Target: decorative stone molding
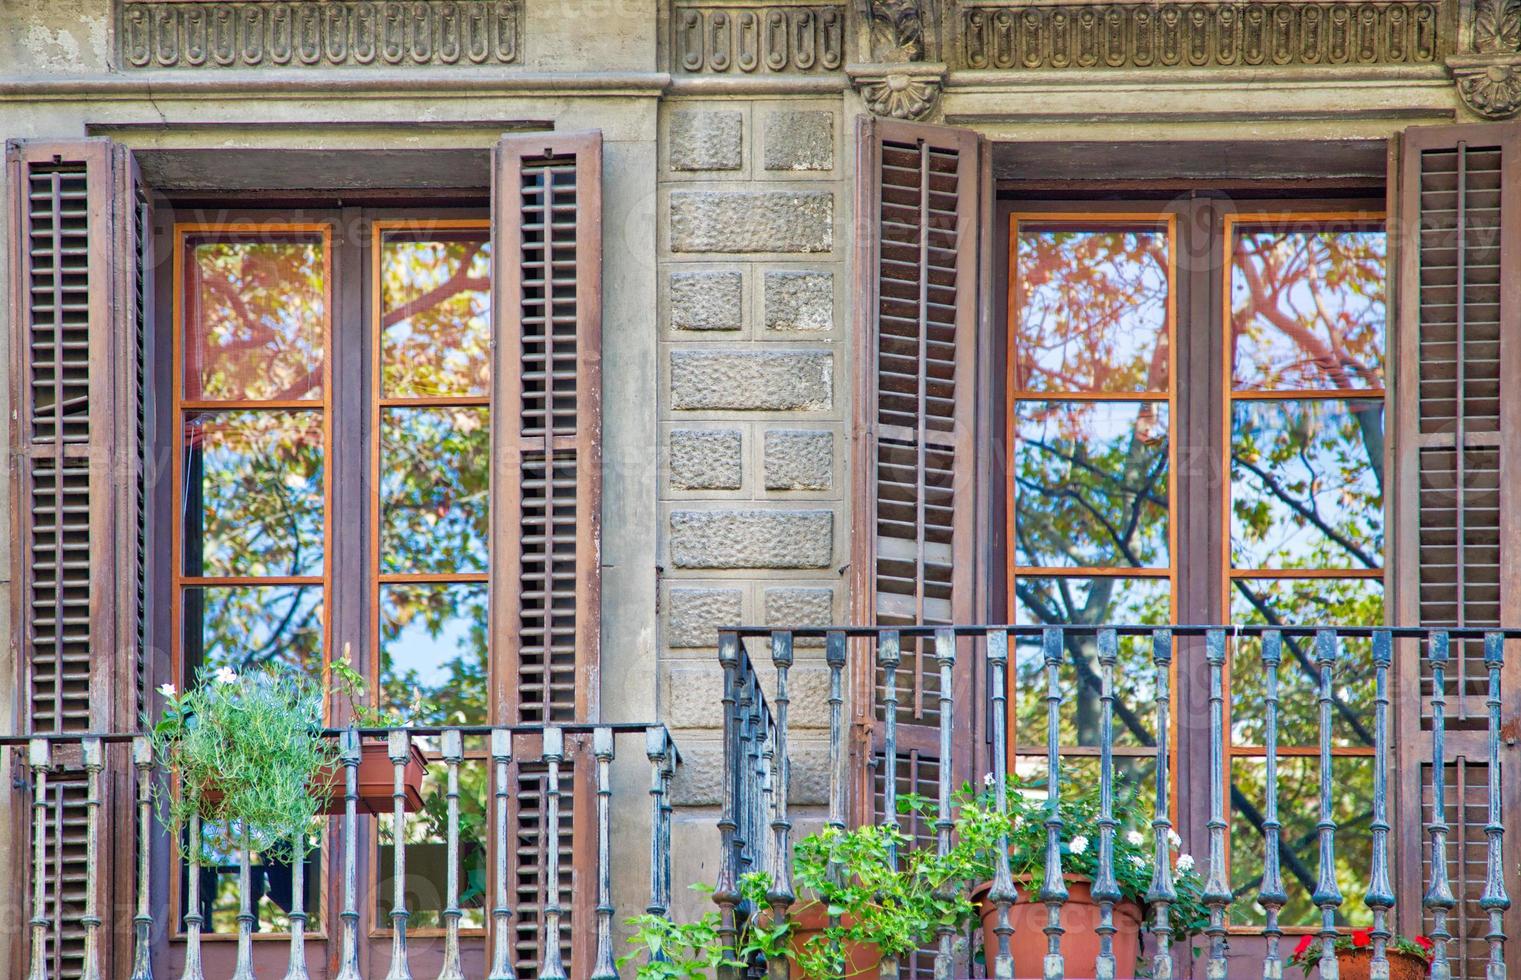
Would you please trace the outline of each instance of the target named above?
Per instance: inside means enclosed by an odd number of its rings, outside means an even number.
[[[1438,0],[1348,0],[1326,3],[1280,0],[1276,2],[1199,3],[1068,3],[1019,6],[984,4],[963,8],[961,21],[965,67],[975,69],[1027,69],[1383,65],[1440,64],[1446,46]]]
[[[892,64],[850,65],[847,70],[852,82],[872,113],[898,119],[919,120],[930,114],[938,101],[946,72],[945,64]]]
[[[842,3],[800,5],[786,4],[677,3],[671,13],[674,70],[687,73],[806,73],[836,71],[843,65],[846,10]]]
[[[122,66],[131,69],[163,68],[400,65],[428,66],[512,63],[518,59],[520,24],[519,0],[240,0],[120,0],[117,6],[117,28]]]
[[[1448,59],[1447,63],[1464,103],[1478,115],[1493,119],[1511,118],[1521,111],[1521,0],[1474,0],[1471,6],[1465,4],[1465,13],[1470,19],[1465,36],[1471,39],[1471,49]]]

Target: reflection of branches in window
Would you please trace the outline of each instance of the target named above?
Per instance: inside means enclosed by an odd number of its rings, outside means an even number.
[[[1320,515],[1312,493],[1308,502],[1302,501],[1266,470],[1249,461],[1240,453],[1232,449],[1232,462],[1253,474],[1270,494],[1337,544],[1368,568],[1379,568],[1378,560],[1346,535],[1336,529]],[[1313,477],[1317,474],[1308,457],[1301,448],[1300,454],[1302,463]]]
[[[1330,691],[1333,710],[1350,726],[1356,741],[1365,746],[1373,746],[1373,738],[1357,711],[1343,700],[1334,687]],[[1246,581],[1237,578],[1233,584],[1269,626],[1281,627],[1286,625],[1276,610]],[[1307,651],[1301,637],[1284,635],[1283,642],[1305,677],[1318,686],[1320,677],[1319,668]]]
[[[1313,894],[1317,886],[1317,876],[1301,858],[1300,854],[1318,841],[1318,827],[1290,840],[1280,832],[1277,849],[1281,868],[1299,883],[1305,894]],[[1233,780],[1231,786],[1232,808],[1254,828],[1262,838],[1266,840],[1265,817]],[[1263,876],[1259,875],[1231,889],[1235,898],[1242,898],[1260,890]],[[1372,815],[1371,808],[1350,820],[1341,821],[1337,828],[1343,830],[1371,824]],[[1338,909],[1336,922],[1341,927],[1349,923],[1342,911]]]
[[[294,651],[298,645],[295,638],[311,630],[320,607],[315,605],[305,607],[305,612],[297,623],[296,616],[302,613],[303,588],[295,588],[289,594],[288,607],[271,631],[269,638],[264,644],[246,651],[238,668],[244,670],[251,666],[263,664],[278,658],[280,654]]]
[[[1080,458],[1076,452],[1064,452],[1044,440],[1028,439],[1022,441],[1054,458],[1080,468],[1097,479],[1091,486],[1068,480],[1056,489],[1026,476],[1015,477],[1017,486],[1033,495],[1052,501],[1068,499],[1090,516],[1108,537],[1114,548],[1130,567],[1143,567],[1148,563],[1136,550],[1136,540],[1145,507],[1150,504],[1165,510],[1166,499],[1157,493],[1165,478],[1167,456],[1166,452],[1153,452],[1138,436],[1127,447],[1124,465],[1117,473],[1099,469]],[[1119,523],[1107,515],[1099,504],[1090,499],[1090,493],[1105,499],[1124,501],[1124,506]],[[1057,542],[1065,541],[1063,535],[1052,533],[1057,541],[1050,542],[1076,561],[1079,553]],[[1030,509],[1021,507],[1015,524],[1022,524]],[[1026,554],[1037,555],[1036,550],[1026,550]]]
[[[386,312],[381,321],[382,328],[389,327],[446,302],[462,292],[484,292],[490,289],[489,278],[469,276],[469,271],[476,256],[484,246],[484,242],[472,242],[460,260],[457,268],[446,281],[430,290]]]

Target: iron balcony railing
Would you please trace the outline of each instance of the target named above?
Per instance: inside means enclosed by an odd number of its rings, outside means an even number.
[[[671,782],[681,756],[664,725],[616,723],[599,725],[461,726],[327,730],[326,736],[338,739],[343,787],[339,980],[359,980],[361,943],[357,865],[358,803],[357,775],[364,741],[384,742],[394,773],[394,812],[375,819],[392,821],[391,977],[408,977],[406,880],[406,771],[415,738],[436,738],[447,773],[447,876],[442,977],[461,977],[460,921],[461,841],[459,777],[465,737],[486,739],[494,805],[494,899],[489,912],[493,927],[489,980],[512,980],[509,886],[513,848],[508,819],[509,767],[515,760],[544,770],[546,882],[559,882],[563,827],[559,814],[570,739],[589,737],[594,774],[596,862],[595,955],[589,976],[597,980],[617,980],[613,936],[616,915],[611,874],[613,784],[611,770],[620,740],[640,738],[649,770],[649,902],[644,911],[665,915],[670,905]],[[103,805],[102,782],[108,744],[128,742],[135,776],[135,813],[119,815],[135,823],[135,922],[131,978],[141,980],[152,978],[154,924],[165,903],[151,892],[156,780],[169,777],[143,734],[50,734],[0,739],[3,744],[23,744],[32,785],[30,963],[29,980],[49,980],[46,951],[61,925],[49,918],[46,901],[49,878],[48,778],[59,754],[79,760],[86,775],[86,901],[78,923],[84,935],[83,978],[101,978],[102,912],[97,906],[97,877],[112,815]],[[185,858],[189,868],[184,930],[184,980],[203,980],[200,848],[188,847]],[[250,903],[250,850],[239,849],[236,980],[253,977],[256,917]],[[306,978],[304,861],[293,861],[287,980]],[[551,883],[542,912],[541,978],[567,978],[561,955],[562,914],[559,889]],[[199,819],[191,818],[189,840],[200,840]]]
[[[828,675],[828,826],[843,828],[862,811],[850,808],[853,775],[846,726],[862,719],[848,703],[850,677],[874,678],[875,702],[864,716],[877,727],[868,765],[899,758],[899,696],[907,649],[914,645],[927,684],[908,684],[937,703],[939,765],[932,832],[942,855],[952,844],[953,765],[957,716],[962,712],[983,713],[988,725],[975,761],[989,767],[997,807],[1008,809],[1008,700],[1011,646],[1038,644],[1036,694],[1046,702],[1044,779],[1049,801],[1044,881],[1033,884],[1047,915],[1041,935],[1044,980],[1069,976],[1115,977],[1114,910],[1120,898],[1114,867],[1116,670],[1121,637],[1149,644],[1155,730],[1151,834],[1155,868],[1147,899],[1157,940],[1149,965],[1154,979],[1176,976],[1169,904],[1177,899],[1170,846],[1171,680],[1176,640],[1202,641],[1208,692],[1209,797],[1204,895],[1209,918],[1202,957],[1205,976],[1214,980],[1242,975],[1237,965],[1228,972],[1229,908],[1236,899],[1228,875],[1225,667],[1230,643],[1245,637],[1256,641],[1265,684],[1262,698],[1265,778],[1262,873],[1255,897],[1265,914],[1261,976],[1268,980],[1284,977],[1285,953],[1279,914],[1288,900],[1280,857],[1279,783],[1281,696],[1278,672],[1287,648],[1315,678],[1319,776],[1314,842],[1319,864],[1311,901],[1320,914],[1313,931],[1322,979],[1337,980],[1338,917],[1349,903],[1361,901],[1371,918],[1372,976],[1387,978],[1396,895],[1392,880],[1389,800],[1391,677],[1397,643],[1418,648],[1431,764],[1429,817],[1420,824],[1429,871],[1419,902],[1434,946],[1431,978],[1505,977],[1506,895],[1501,802],[1501,677],[1507,641],[1521,638],[1521,629],[1064,626],[738,628],[721,631],[726,796],[720,821],[722,855],[716,891],[723,938],[732,943],[750,909],[739,892],[740,877],[758,869],[770,874],[769,914],[778,921],[795,902],[792,873],[790,674],[798,641],[823,641]],[[1064,963],[1060,945],[1068,893],[1061,868],[1061,726],[1065,697],[1059,675],[1071,640],[1093,643],[1098,667],[1099,861],[1092,893],[1099,908],[1099,957],[1094,965]],[[1448,955],[1456,897],[1449,868],[1448,703],[1456,679],[1482,691],[1486,788],[1483,887],[1477,903],[1487,921],[1483,961],[1463,970]],[[1338,825],[1332,776],[1333,712],[1344,709],[1334,686],[1345,643],[1371,646],[1373,770],[1370,873],[1362,896],[1345,896],[1337,878]],[[996,905],[997,950],[984,950],[986,974],[1012,978],[1010,907],[1017,898],[1006,851],[996,865],[990,900]],[[978,648],[987,673],[978,704],[956,703],[958,646]],[[942,928],[932,953],[934,977],[967,976],[973,965],[950,928]],[[896,772],[877,779],[876,819],[898,825]],[[897,979],[910,966],[884,957],[880,976]],[[765,964],[768,977],[786,979],[790,963]],[[769,662],[768,698],[757,662]],[[1455,677],[1479,664],[1479,677]]]

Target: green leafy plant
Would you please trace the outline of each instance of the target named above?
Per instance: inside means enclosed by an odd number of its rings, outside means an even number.
[[[1386,947],[1389,952],[1407,955],[1428,964],[1432,961],[1434,942],[1424,935],[1410,937],[1394,934],[1389,939]],[[1318,935],[1306,934],[1300,940],[1288,961],[1290,966],[1298,967],[1308,978],[1319,965],[1322,949]],[[1355,930],[1348,934],[1340,934],[1334,942],[1334,948],[1338,953],[1361,949],[1372,949],[1372,930],[1364,928]]]
[[[789,921],[776,924],[753,914],[739,921],[737,940],[733,946],[725,945],[720,934],[721,915],[715,910],[707,912],[694,922],[681,923],[662,915],[644,914],[627,920],[636,931],[627,941],[638,948],[617,960],[620,971],[635,961],[640,961],[635,974],[641,980],[696,980],[713,976],[720,967],[741,967],[755,959],[787,955],[793,924]],[[742,876],[739,885],[740,897],[753,908],[763,908],[771,883],[770,876],[764,873],[753,873]],[[714,888],[698,882],[690,887],[695,891],[711,897]]]
[[[337,748],[321,734],[323,698],[321,688],[301,673],[278,667],[257,667],[238,673],[223,667],[202,672],[195,686],[181,694],[169,683],[159,688],[165,702],[158,720],[149,719],[155,753],[174,776],[174,786],[162,787],[158,795],[161,814],[176,833],[195,816],[202,818],[204,847],[226,851],[246,845],[268,857],[293,859],[296,839],[304,841],[313,829],[338,761]]]

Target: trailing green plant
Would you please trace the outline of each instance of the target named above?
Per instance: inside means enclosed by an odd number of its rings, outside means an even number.
[[[1048,843],[1047,821],[1052,809],[1044,787],[1011,775],[1007,778],[1007,813],[999,813],[991,774],[985,777],[983,790],[964,785],[957,798],[956,836],[976,853],[975,881],[991,880],[1000,842],[1006,837],[1010,869],[1015,884],[1032,894],[1039,893],[1045,878]],[[1060,820],[1058,843],[1061,872],[1093,881],[1097,878],[1102,836],[1100,790],[1095,784],[1079,782],[1069,771],[1062,772],[1056,813]],[[1149,934],[1155,930],[1155,918],[1147,898],[1154,877],[1156,844],[1152,832],[1133,822],[1127,827],[1122,816],[1113,836],[1113,872],[1123,901],[1133,902],[1146,913],[1143,930]],[[1192,856],[1179,850],[1182,840],[1170,830],[1167,839],[1172,856],[1172,881],[1176,898],[1168,906],[1168,919],[1174,941],[1187,941],[1202,933],[1208,924],[1208,910],[1203,901],[1204,881]],[[1123,781],[1117,781],[1113,813],[1120,815],[1141,812],[1134,793]]]
[[[755,959],[788,955],[793,923],[788,920],[778,924],[753,914],[737,922],[738,935],[733,946],[724,943],[720,933],[721,915],[712,909],[693,922],[677,922],[666,916],[647,913],[626,920],[636,930],[627,941],[638,948],[616,960],[620,970],[637,961],[636,977],[640,980],[698,980],[714,976],[721,967],[741,967]],[[764,906],[771,883],[770,875],[758,872],[742,876],[738,885],[742,900],[754,910]],[[692,890],[711,897],[714,888],[698,883],[690,886]]]
[[[159,719],[148,719],[155,754],[174,776],[174,786],[161,786],[157,796],[160,813],[176,834],[196,815],[203,821],[203,845],[212,853],[229,851],[245,845],[274,860],[292,860],[298,837],[304,841],[313,830],[338,762],[337,748],[321,734],[323,699],[321,688],[305,676],[289,669],[265,666],[237,673],[226,667],[202,671],[194,687],[180,694],[170,683],[160,687],[165,706]]]

